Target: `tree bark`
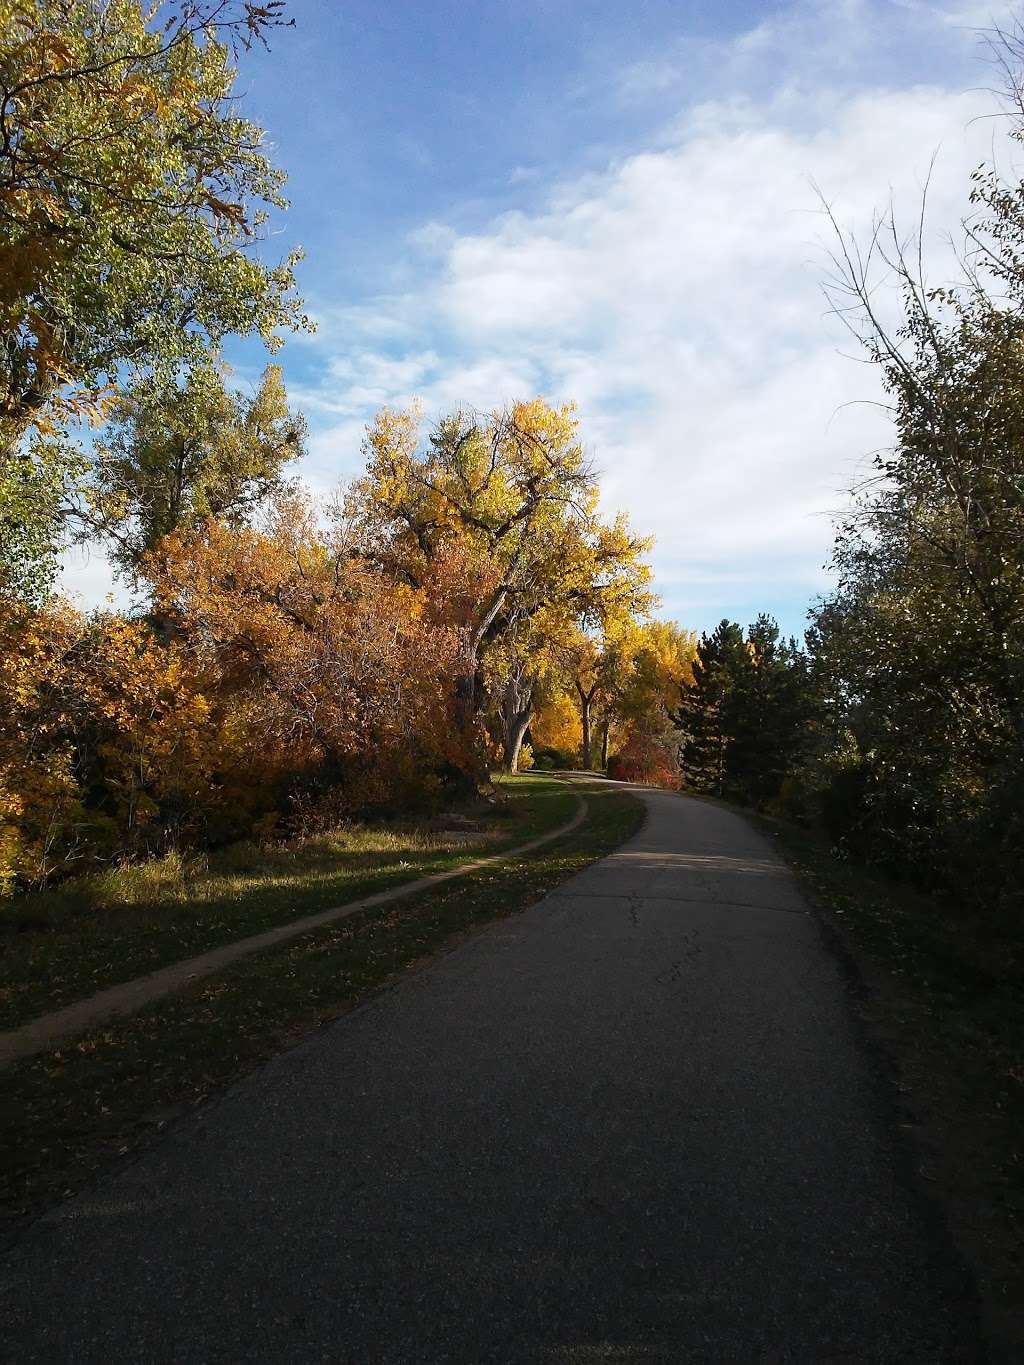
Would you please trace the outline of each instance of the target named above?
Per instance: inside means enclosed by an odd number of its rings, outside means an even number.
[[[517,773],[521,748],[531,719],[530,713],[528,711],[516,721],[511,730],[506,734],[505,743],[505,770],[510,773]]]
[[[609,737],[610,725],[609,721],[606,717],[602,722],[601,739],[601,766],[603,770],[607,770],[609,749]]]
[[[580,702],[581,713],[582,743],[581,761],[583,770],[590,770],[592,766],[592,712],[593,702],[598,689],[596,684],[586,691],[576,679],[576,687]]]
[[[533,681],[514,676],[507,681],[502,696],[500,710],[503,744],[503,766],[506,772],[517,773],[521,747],[532,716]]]

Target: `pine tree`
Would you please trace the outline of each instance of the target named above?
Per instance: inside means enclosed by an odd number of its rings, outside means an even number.
[[[680,705],[671,718],[681,731],[680,760],[686,786],[758,806],[778,796],[784,778],[800,758],[808,726],[810,695],[806,660],[793,639],[781,642],[776,622],[763,613],[744,634],[738,625],[724,619],[710,636],[702,635],[693,669],[693,684],[680,687]]]
[[[727,785],[744,800],[759,805],[777,796],[785,776],[800,756],[808,711],[808,685],[805,659],[793,639],[781,641],[777,623],[764,613],[748,628],[746,644],[749,666],[738,673],[729,703],[728,728],[731,740],[728,753]]]
[[[680,761],[685,785],[695,790],[724,795],[731,789],[729,755],[735,726],[731,703],[738,686],[742,689],[750,669],[750,658],[740,625],[723,619],[711,635],[702,634],[693,666],[693,684],[680,687],[680,705],[671,718],[681,732]]]

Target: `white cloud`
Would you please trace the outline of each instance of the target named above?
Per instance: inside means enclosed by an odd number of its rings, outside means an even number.
[[[844,407],[851,399],[879,397],[875,378],[838,353],[850,346],[821,297],[826,232],[811,180],[821,186],[842,222],[862,237],[891,193],[898,212],[913,218],[934,151],[939,151],[929,195],[935,229],[952,229],[966,205],[969,172],[991,149],[992,126],[973,121],[979,98],[932,86],[835,94],[820,86],[788,84],[766,104],[735,97],[701,103],[678,119],[660,147],[623,158],[599,175],[551,187],[546,208],[534,214],[508,213],[471,235],[431,230],[432,259],[400,315],[431,322],[432,347],[386,356],[355,350],[331,361],[331,378],[348,380],[347,407],[405,402],[415,390],[433,412],[464,401],[484,408],[532,392],[579,401],[587,440],[604,473],[605,504],[628,509],[637,527],[658,535],[655,563],[670,611],[721,600],[708,579],[734,585],[787,584],[791,597],[818,589],[831,538],[829,517],[865,457],[887,439],[884,417],[872,406]],[[351,408],[315,452],[355,468],[357,448]]]

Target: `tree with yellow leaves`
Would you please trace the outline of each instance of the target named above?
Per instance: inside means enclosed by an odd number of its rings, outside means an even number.
[[[475,595],[461,595],[452,621],[459,633],[462,652],[457,689],[459,721],[464,732],[471,733],[486,696],[482,663],[499,642],[515,638],[540,648],[540,622],[595,622],[608,613],[647,609],[649,570],[643,559],[650,542],[633,535],[624,517],[605,524],[597,515],[598,483],[579,442],[578,421],[572,405],[553,408],[539,398],[485,416],[462,411],[440,418],[420,447],[418,412],[381,412],[366,433],[367,473],[352,489],[344,509],[365,557],[415,587],[428,584],[438,563],[456,555],[480,589]]]
[[[147,563],[160,615],[172,623],[174,636],[215,654],[225,692],[258,708],[262,741],[289,750],[291,767],[310,793],[331,794],[334,810],[346,812],[428,783],[441,768],[462,759],[453,725],[450,686],[456,650],[455,633],[430,620],[424,591],[396,581],[354,555],[341,530],[325,536],[308,501],[294,494],[278,498],[266,526],[234,528],[211,518],[197,535],[170,534]]]

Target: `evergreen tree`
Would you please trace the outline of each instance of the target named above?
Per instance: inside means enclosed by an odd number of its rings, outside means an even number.
[[[724,619],[710,636],[703,635],[697,650],[692,685],[681,685],[679,708],[671,717],[681,731],[680,760],[687,787],[758,805],[777,797],[784,779],[802,756],[810,712],[810,689],[806,660],[793,639],[781,642],[776,622],[763,614],[743,633],[738,625]]]
[[[695,790],[724,795],[731,790],[729,755],[735,729],[732,702],[737,689],[743,690],[750,670],[750,658],[740,625],[723,619],[711,635],[702,634],[693,666],[693,684],[680,687],[680,705],[671,717],[681,732],[679,757],[685,785]]]
[[[809,709],[809,686],[805,659],[792,638],[782,642],[776,621],[762,613],[747,630],[747,651],[749,666],[739,672],[730,698],[728,720],[731,737],[727,767],[727,784],[743,799],[757,805],[777,797],[785,777],[801,756]]]

